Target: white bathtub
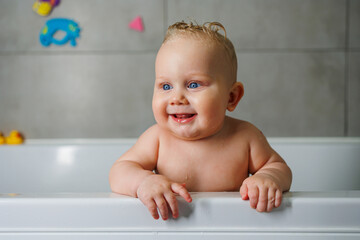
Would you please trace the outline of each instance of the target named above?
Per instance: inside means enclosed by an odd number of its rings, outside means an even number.
[[[290,192],[285,194],[282,206],[269,213],[259,213],[249,207],[249,203],[240,199],[239,193],[192,193],[193,202],[189,204],[180,199],[180,218],[166,221],[152,219],[146,208],[136,199],[111,193],[108,182],[108,172],[114,161],[136,141],[134,139],[124,140],[80,140],[62,141],[46,140],[40,141],[30,140],[23,146],[0,146],[0,239],[142,239],[237,239],[242,238],[265,239],[360,239],[360,138],[306,139],[285,139],[269,139],[270,143],[286,160],[293,172],[293,184]]]

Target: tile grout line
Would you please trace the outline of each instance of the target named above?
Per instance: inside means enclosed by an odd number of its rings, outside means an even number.
[[[350,31],[349,33],[350,23],[350,0],[346,0],[345,17],[345,50],[344,55],[345,59],[344,64],[345,64],[344,69],[344,137],[349,136],[349,106],[349,37]]]

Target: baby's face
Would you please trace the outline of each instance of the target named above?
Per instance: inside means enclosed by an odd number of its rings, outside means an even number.
[[[212,44],[205,44],[201,41],[186,37],[177,37],[164,43],[158,53],[155,66],[156,76],[152,106],[155,118],[160,127],[169,131],[174,135],[180,138],[190,140],[195,140],[205,138],[215,134],[222,129],[230,94],[231,85],[230,76],[231,71],[229,61],[221,48]]]

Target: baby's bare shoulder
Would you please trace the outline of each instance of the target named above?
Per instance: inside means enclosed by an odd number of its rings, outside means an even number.
[[[262,135],[262,133],[256,126],[251,123],[247,121],[242,120],[228,117],[228,121],[231,129],[233,129],[234,133],[244,135],[246,132],[247,136],[251,136]]]
[[[148,144],[145,142],[149,142],[149,141],[153,142],[158,140],[159,136],[159,128],[157,124],[154,125],[150,127],[144,132],[143,133],[138,139],[138,143],[143,143]]]
[[[255,125],[247,121],[231,118],[229,122],[231,127],[230,128],[232,132],[232,136],[239,141],[248,143],[249,147],[254,144],[256,145],[260,143],[266,145],[267,140],[262,131],[258,129]]]
[[[156,161],[159,142],[159,127],[156,125],[152,125],[154,126],[149,127],[138,139],[134,145],[124,154],[121,156],[119,160],[131,160],[136,161],[140,163],[149,162],[154,162]]]

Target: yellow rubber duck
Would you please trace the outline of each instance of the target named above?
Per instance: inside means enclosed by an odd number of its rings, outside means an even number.
[[[11,131],[9,136],[7,136],[5,140],[6,144],[14,145],[17,144],[22,144],[24,140],[23,139],[22,135],[18,131],[14,130],[12,131]]]
[[[4,137],[2,132],[0,132],[0,145],[5,144],[5,137]]]

